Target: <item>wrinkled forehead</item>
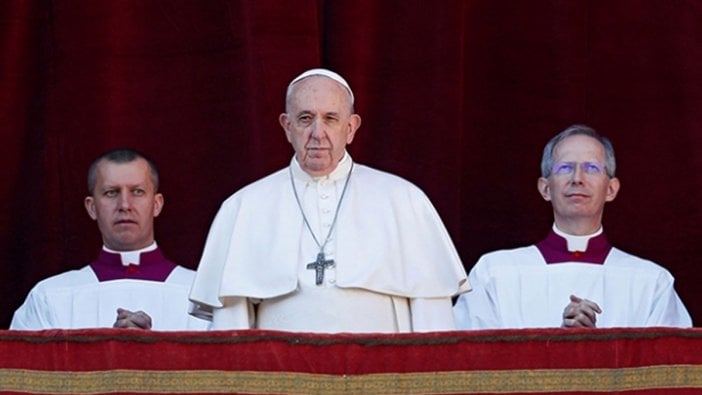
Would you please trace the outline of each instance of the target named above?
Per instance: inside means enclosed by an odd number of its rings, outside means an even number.
[[[594,161],[603,162],[605,159],[605,147],[596,139],[592,137],[584,135],[572,135],[559,142],[554,148],[553,155],[554,161],[570,161],[574,160],[585,161]]]
[[[305,71],[293,79],[290,83],[288,87],[288,93],[290,93],[292,87],[302,80],[312,77],[322,77],[330,79],[336,82],[342,86],[346,91],[350,97],[351,106],[353,105],[355,100],[353,92],[350,86],[346,80],[339,74],[327,69],[321,68],[316,68]]]
[[[293,106],[297,111],[316,111],[320,110],[327,111],[338,111],[351,108],[350,96],[344,86],[333,80],[322,76],[312,76],[299,81],[292,86],[291,96],[288,104]]]

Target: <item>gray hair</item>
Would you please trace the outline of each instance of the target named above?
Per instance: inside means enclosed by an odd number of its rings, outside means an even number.
[[[586,125],[578,124],[568,127],[557,135],[550,139],[544,148],[541,163],[541,176],[547,179],[551,174],[554,163],[553,158],[555,147],[562,141],[570,136],[581,135],[592,137],[598,141],[604,146],[605,154],[605,169],[609,178],[615,177],[616,165],[615,155],[613,145],[609,139],[601,135],[592,128]]]
[[[87,180],[88,192],[89,196],[94,194],[97,181],[97,166],[103,161],[120,164],[129,163],[139,159],[145,160],[148,164],[155,190],[155,192],[158,191],[159,185],[159,177],[157,168],[152,160],[142,153],[134,149],[128,148],[117,148],[104,153],[96,158],[89,167]]]

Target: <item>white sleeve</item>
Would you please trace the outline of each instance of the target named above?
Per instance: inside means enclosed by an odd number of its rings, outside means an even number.
[[[692,320],[686,308],[676,292],[674,288],[674,279],[667,271],[659,278],[657,286],[656,293],[653,299],[654,303],[646,324],[648,326],[683,327],[687,328],[692,326]]]
[[[495,304],[494,299],[490,293],[490,285],[488,281],[489,276],[481,273],[482,266],[480,260],[470,272],[468,278],[473,289],[466,293],[460,295],[453,309],[453,314],[456,326],[458,330],[481,329],[498,329],[504,327],[498,315],[498,308]]]
[[[38,292],[36,288],[31,290],[23,304],[15,312],[9,329],[18,330],[38,330],[56,328],[56,323],[53,318],[52,309],[48,307],[45,301],[45,296],[43,292]]]
[[[412,323],[412,332],[449,331],[456,330],[451,308],[451,298],[414,298],[410,299],[410,311]]]
[[[253,307],[246,297],[226,297],[222,302],[223,306],[213,308],[212,323],[211,329],[214,330],[251,329],[254,325],[254,320]]]

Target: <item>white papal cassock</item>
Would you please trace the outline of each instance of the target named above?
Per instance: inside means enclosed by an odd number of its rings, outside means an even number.
[[[289,167],[272,174],[240,190],[225,201],[212,224],[190,297],[199,308],[192,313],[205,316],[212,313],[214,329],[241,329],[252,328],[307,332],[386,332],[447,330],[454,329],[450,297],[470,290],[465,271],[453,244],[437,213],[424,193],[418,188],[402,178],[353,163],[347,152],[336,169],[328,176],[313,178],[303,171],[294,157]],[[324,250],[326,259],[334,259],[334,266],[324,270],[323,284],[315,285],[315,271],[305,267],[317,257],[319,249],[304,221],[291,184],[293,179],[306,217],[319,243],[324,245],[329,229],[333,229]],[[346,192],[338,205],[349,173],[350,177]],[[338,206],[338,220],[333,225]]]
[[[101,328],[112,327],[116,320],[118,307],[134,311],[144,310],[152,319],[152,330],[203,330],[209,328],[210,322],[188,315],[190,305],[188,294],[195,272],[168,261],[155,244],[135,254],[129,253],[121,254],[102,250],[96,260],[83,268],[62,273],[41,281],[31,290],[22,306],[16,310],[10,328],[20,330]]]
[[[666,269],[652,262],[629,254],[611,246],[602,233],[586,241],[582,251],[569,252],[567,240],[554,229],[544,241],[535,245],[509,250],[497,251],[483,255],[468,276],[474,291],[460,296],[453,309],[458,329],[522,328],[561,327],[564,308],[568,305],[571,294],[594,301],[602,308],[602,313],[597,315],[596,327],[649,327],[654,326],[691,327],[691,318],[674,289],[674,278]]]

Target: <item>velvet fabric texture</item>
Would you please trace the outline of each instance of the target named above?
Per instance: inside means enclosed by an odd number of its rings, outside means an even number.
[[[0,330],[0,392],[15,394],[94,394],[111,393],[200,394],[204,393],[253,394],[514,394],[699,394],[702,389],[702,354],[696,351],[702,347],[702,332],[698,329],[640,329],[564,330],[557,328],[542,330],[515,330],[383,335],[318,335],[263,331],[229,331],[164,333],[118,329],[28,332]]]

